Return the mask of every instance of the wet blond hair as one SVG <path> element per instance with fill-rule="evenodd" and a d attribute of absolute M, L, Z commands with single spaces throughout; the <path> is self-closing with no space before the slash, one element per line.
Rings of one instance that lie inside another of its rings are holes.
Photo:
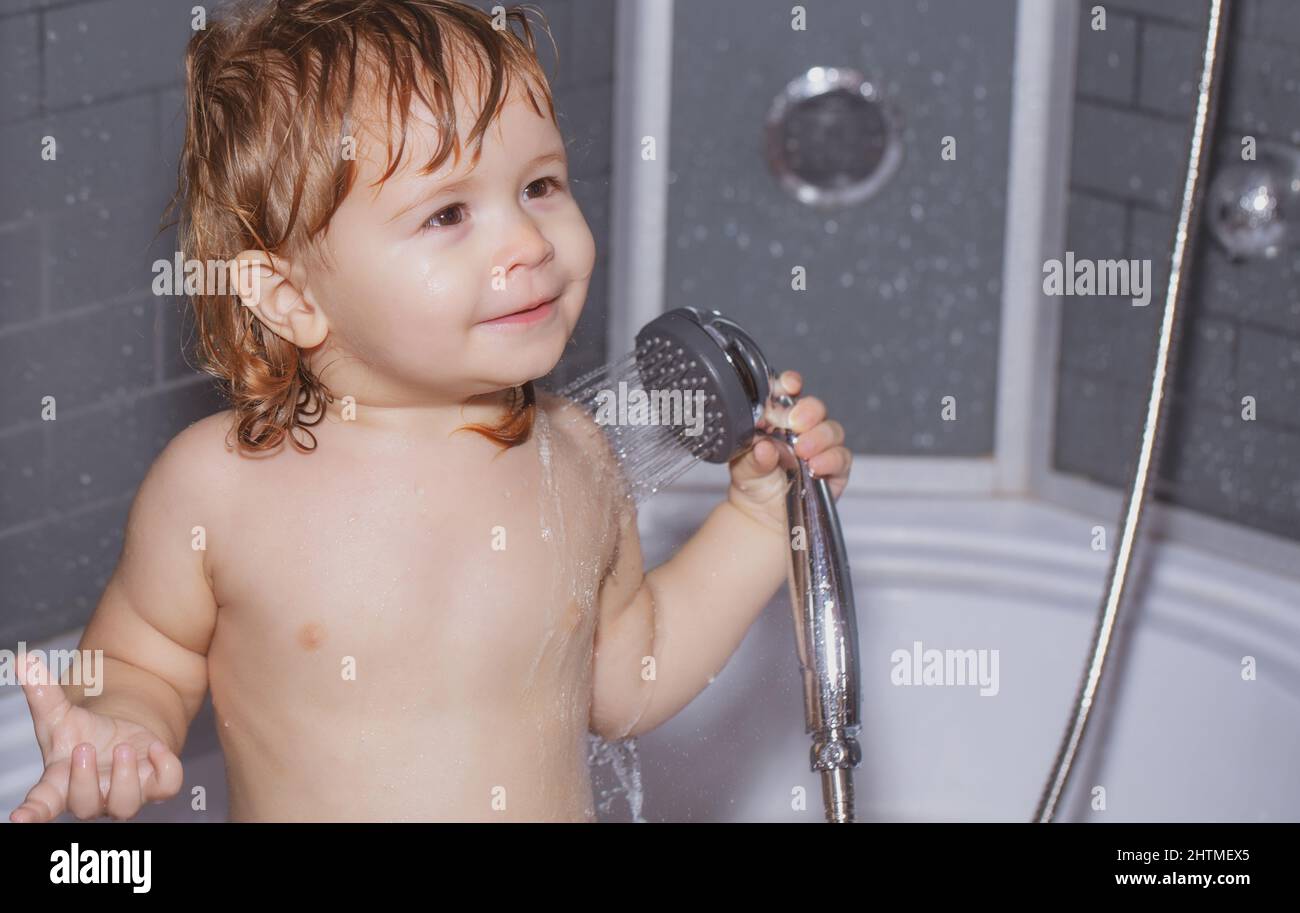
<path fill-rule="evenodd" d="M 440 135 L 438 148 L 420 173 L 433 173 L 453 152 L 459 162 L 462 146 L 456 132 L 453 78 L 461 59 L 473 64 L 482 111 L 468 137 L 477 164 L 485 131 L 499 114 L 516 79 L 536 114 L 557 119 L 526 12 L 545 18 L 535 7 L 515 5 L 496 18 L 455 0 L 276 0 L 237 7 L 193 36 L 186 53 L 186 125 L 173 210 L 178 210 L 179 241 L 185 259 L 232 261 L 244 249 L 284 256 L 316 240 L 356 181 L 356 158 L 342 153 L 359 93 L 366 90 L 390 125 L 384 182 L 404 161 L 410 104 L 417 98 L 433 112 Z M 217 294 L 207 288 L 192 296 L 200 369 L 220 380 L 235 412 L 234 432 L 240 449 L 253 453 L 277 448 L 286 437 L 302 452 L 314 450 L 317 442 L 308 427 L 319 423 L 334 396 L 310 370 L 299 348 L 271 331 L 231 292 Z M 536 397 L 531 381 L 513 389 L 510 412 L 497 426 L 466 425 L 507 449 L 525 441 L 532 430 Z"/>

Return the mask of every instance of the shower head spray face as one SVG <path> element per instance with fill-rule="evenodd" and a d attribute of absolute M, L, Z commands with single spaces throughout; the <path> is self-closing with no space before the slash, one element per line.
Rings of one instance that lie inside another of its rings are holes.
<path fill-rule="evenodd" d="M 637 336 L 635 350 L 572 381 L 557 392 L 583 408 L 601 428 L 632 498 L 638 502 L 657 493 L 700 461 L 725 464 L 744 452 L 758 436 L 768 403 L 771 371 L 756 344 L 743 330 L 716 311 L 705 312 L 685 307 L 668 311 L 644 326 Z"/>
<path fill-rule="evenodd" d="M 649 396 L 667 399 L 677 394 L 695 397 L 705 405 L 703 432 L 692 441 L 681 432 L 678 439 L 700 459 L 714 463 L 727 463 L 751 444 L 768 399 L 770 370 L 758 347 L 744 331 L 716 311 L 705 313 L 685 306 L 666 312 L 644 326 L 637 336 L 636 362 L 643 388 Z"/>

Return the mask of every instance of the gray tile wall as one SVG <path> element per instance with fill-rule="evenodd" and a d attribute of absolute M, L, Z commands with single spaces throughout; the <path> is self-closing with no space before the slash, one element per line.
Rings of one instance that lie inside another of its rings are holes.
<path fill-rule="evenodd" d="M 666 305 L 718 308 L 748 328 L 778 368 L 796 367 L 845 428 L 855 453 L 977 456 L 991 453 L 993 442 L 1015 9 L 1013 0 L 814 0 L 806 3 L 807 31 L 791 30 L 791 4 L 779 0 L 708 0 L 675 6 Z M 903 116 L 905 157 L 900 170 L 876 197 L 854 207 L 827 212 L 810 209 L 786 194 L 766 169 L 762 143 L 764 120 L 772 100 L 792 78 L 817 65 L 855 67 L 881 87 Z M 799 264 L 807 269 L 807 292 L 791 290 L 791 269 Z M 957 139 L 957 160 L 940 160 L 941 140 L 949 134 Z M 956 422 L 941 419 L 941 398 L 957 397 Z"/>
<path fill-rule="evenodd" d="M 1057 468 L 1117 487 L 1128 485 L 1146 406 L 1187 152 L 1208 4 L 1202 0 L 1110 0 L 1105 32 L 1091 29 L 1092 0 L 1080 2 L 1078 75 L 1066 248 L 1087 259 L 1151 258 L 1155 284 L 1150 306 L 1134 308 L 1128 299 L 1064 298 L 1054 461 Z M 1189 280 L 1173 404 L 1155 490 L 1162 500 L 1279 535 L 1300 539 L 1300 231 L 1277 259 L 1232 262 L 1203 228 Z M 1223 100 L 1215 143 L 1217 163 L 1239 155 L 1241 136 L 1300 145 L 1300 4 L 1290 0 L 1238 0 L 1232 21 Z M 1242 420 L 1240 402 L 1246 394 L 1257 398 L 1257 421 Z"/>
<path fill-rule="evenodd" d="M 153 297 L 151 263 L 175 254 L 174 232 L 158 233 L 161 214 L 172 190 L 181 131 L 182 59 L 193 4 L 164 0 L 0 0 L 0 645 L 41 639 L 81 624 L 89 617 L 118 558 L 127 511 L 140 480 L 164 444 L 187 424 L 224 407 L 210 381 L 192 369 L 192 331 L 183 300 Z M 562 54 L 558 65 L 544 36 L 542 56 L 553 81 L 561 124 L 570 145 L 574 189 L 596 235 L 600 260 L 582 323 L 558 376 L 604 360 L 613 8 L 606 0 L 540 0 Z M 57 138 L 57 159 L 43 162 L 40 152 L 43 136 Z M 57 421 L 41 421 L 42 397 L 56 397 Z"/>

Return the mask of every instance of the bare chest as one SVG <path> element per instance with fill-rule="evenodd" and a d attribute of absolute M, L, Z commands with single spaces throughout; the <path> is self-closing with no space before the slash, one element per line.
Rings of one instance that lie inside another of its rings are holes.
<path fill-rule="evenodd" d="M 579 460 L 570 459 L 563 441 L 552 436 L 526 443 L 494 460 L 470 459 L 443 465 L 403 450 L 377 453 L 359 465 L 320 452 L 258 467 L 242 488 L 234 528 L 224 531 L 214 563 L 220 615 L 213 656 L 249 676 L 254 665 L 272 669 L 268 681 L 299 675 L 299 681 L 336 681 L 351 669 L 374 687 L 409 689 L 415 676 L 438 701 L 513 697 L 550 679 L 580 675 L 590 662 L 598 591 L 614 545 L 608 493 L 590 485 Z"/>

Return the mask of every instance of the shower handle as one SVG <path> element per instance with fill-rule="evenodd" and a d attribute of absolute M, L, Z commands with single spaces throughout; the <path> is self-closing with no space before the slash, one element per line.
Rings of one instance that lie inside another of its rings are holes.
<path fill-rule="evenodd" d="M 857 737 L 860 704 L 858 646 L 852 583 L 837 512 L 826 479 L 814 477 L 806 461 L 794 454 L 798 436 L 789 429 L 776 427 L 759 432 L 777 445 L 781 467 L 787 475 L 786 503 L 788 528 L 789 586 L 798 656 L 803 683 L 806 732 L 811 736 L 810 769 L 821 774 L 826 818 L 830 823 L 852 822 L 854 807 L 852 771 L 862 760 Z M 779 408 L 793 407 L 796 399 L 773 392 L 772 399 Z"/>

